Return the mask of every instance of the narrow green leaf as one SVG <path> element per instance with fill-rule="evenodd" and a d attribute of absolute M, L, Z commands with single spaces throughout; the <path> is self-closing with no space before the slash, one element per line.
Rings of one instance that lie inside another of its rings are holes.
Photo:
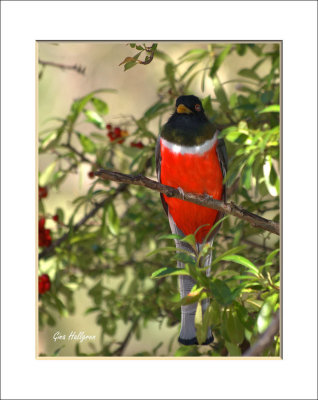
<path fill-rule="evenodd" d="M 228 261 L 234 262 L 238 264 L 242 265 L 249 269 L 253 274 L 257 276 L 259 275 L 259 271 L 257 267 L 250 261 L 244 257 L 239 255 L 228 255 L 224 257 L 222 257 L 223 260 Z"/>
<path fill-rule="evenodd" d="M 201 344 L 203 343 L 205 339 L 203 329 L 203 323 L 202 306 L 200 300 L 197 305 L 195 316 L 195 321 L 194 319 L 196 331 L 197 335 L 198 343 Z"/>
<path fill-rule="evenodd" d="M 257 327 L 258 331 L 260 334 L 264 333 L 270 324 L 274 310 L 274 308 L 277 302 L 279 297 L 278 294 L 273 294 L 266 299 L 259 313 L 257 320 Z"/>
<path fill-rule="evenodd" d="M 125 63 L 124 67 L 124 71 L 128 71 L 126 70 L 130 69 L 136 65 L 137 65 L 137 62 L 135 61 L 128 61 L 130 62 Z"/>
<path fill-rule="evenodd" d="M 167 63 L 165 67 L 165 73 L 168 80 L 172 88 L 175 88 L 175 65 L 172 63 Z"/>
<path fill-rule="evenodd" d="M 113 203 L 110 203 L 107 210 L 107 223 L 110 230 L 113 235 L 118 235 L 120 227 L 120 221 L 114 206 Z"/>
<path fill-rule="evenodd" d="M 203 99 L 202 100 L 202 105 L 206 115 L 207 115 L 208 118 L 211 118 L 213 114 L 213 111 L 211 97 L 209 94 L 208 96 Z"/>
<path fill-rule="evenodd" d="M 210 71 L 210 77 L 213 77 L 225 59 L 230 52 L 232 47 L 232 44 L 228 44 L 215 59 L 214 63 Z"/>
<path fill-rule="evenodd" d="M 276 249 L 270 253 L 267 257 L 265 263 L 265 264 L 270 263 L 271 263 L 273 259 L 280 250 L 281 249 Z"/>
<path fill-rule="evenodd" d="M 100 99 L 95 97 L 94 96 L 91 100 L 91 101 L 96 109 L 96 110 L 99 114 L 104 115 L 108 114 L 109 110 L 107 103 Z"/>
<path fill-rule="evenodd" d="M 249 69 L 245 68 L 241 70 L 237 73 L 241 76 L 252 79 L 258 81 L 260 80 L 260 78 L 257 74 L 253 69 Z"/>
<path fill-rule="evenodd" d="M 151 276 L 152 279 L 157 279 L 169 276 L 188 275 L 190 274 L 184 269 L 180 268 L 164 267 L 154 272 Z"/>
<path fill-rule="evenodd" d="M 183 54 L 179 59 L 184 61 L 199 60 L 203 58 L 208 55 L 208 51 L 205 49 L 192 49 Z"/>
<path fill-rule="evenodd" d="M 93 110 L 85 110 L 84 113 L 86 116 L 88 122 L 92 122 L 95 126 L 101 129 L 105 129 L 105 123 L 101 116 L 95 111 Z"/>
<path fill-rule="evenodd" d="M 174 239 L 181 240 L 183 237 L 179 235 L 175 234 L 165 234 L 167 235 L 163 235 L 158 238 L 158 240 L 169 239 Z"/>
<path fill-rule="evenodd" d="M 188 235 L 181 239 L 181 241 L 186 243 L 190 244 L 191 247 L 196 250 L 196 242 L 194 234 L 189 234 L 191 235 Z"/>
<path fill-rule="evenodd" d="M 212 266 L 216 264 L 220 261 L 226 256 L 237 253 L 246 248 L 245 244 L 244 246 L 238 246 L 231 249 L 225 252 L 214 260 L 212 263 Z"/>
<path fill-rule="evenodd" d="M 228 101 L 227 96 L 217 76 L 215 74 L 212 78 L 212 82 L 213 84 L 214 90 L 216 97 L 223 109 L 227 110 L 228 108 Z"/>
<path fill-rule="evenodd" d="M 279 113 L 280 111 L 280 105 L 270 105 L 266 107 L 263 110 L 259 111 L 259 114 L 272 112 L 276 112 Z"/>
<path fill-rule="evenodd" d="M 51 180 L 54 174 L 54 173 L 56 166 L 56 161 L 55 161 L 48 165 L 48 166 L 41 174 L 40 172 L 39 181 L 39 186 L 45 186 L 50 183 Z"/>
<path fill-rule="evenodd" d="M 79 132 L 76 132 L 77 135 L 84 151 L 85 152 L 92 154 L 94 154 L 96 151 L 96 146 L 94 142 L 91 139 L 84 135 Z"/>

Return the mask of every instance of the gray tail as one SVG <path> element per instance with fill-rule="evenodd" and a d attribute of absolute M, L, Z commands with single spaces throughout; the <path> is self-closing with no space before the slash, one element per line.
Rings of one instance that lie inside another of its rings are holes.
<path fill-rule="evenodd" d="M 197 302 L 192 304 L 181 306 L 181 327 L 178 341 L 184 345 L 190 345 L 199 344 L 197 338 L 195 323 L 195 315 L 197 307 Z M 187 296 L 191 291 L 196 282 L 192 277 L 185 275 L 179 275 L 179 287 L 181 299 Z M 192 251 L 191 247 L 186 243 L 175 239 L 176 247 L 183 250 Z M 169 213 L 169 221 L 172 232 L 179 235 L 184 236 L 175 224 Z M 210 265 L 212 260 L 212 250 L 206 255 L 202 266 L 206 267 Z M 210 328 L 209 326 L 206 339 L 203 345 L 206 345 L 212 343 L 214 339 Z M 204 314 L 209 305 L 209 299 L 204 299 L 202 302 L 202 312 Z M 177 261 L 177 268 L 184 268 L 184 263 Z M 198 243 L 198 250 L 201 251 L 201 245 Z M 210 268 L 207 271 L 207 276 L 210 276 Z"/>

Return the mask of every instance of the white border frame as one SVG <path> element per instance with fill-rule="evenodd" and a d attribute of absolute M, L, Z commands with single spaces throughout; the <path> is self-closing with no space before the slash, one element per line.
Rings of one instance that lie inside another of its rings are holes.
<path fill-rule="evenodd" d="M 317 77 L 316 2 L 297 1 L 281 2 L 200 2 L 35 2 L 2 2 L 1 28 L 2 146 L 1 158 L 2 198 L 2 281 L 1 285 L 2 313 L 2 398 L 76 398 L 80 399 L 99 398 L 267 398 L 316 399 L 317 309 L 317 255 L 316 251 L 317 157 L 317 99 L 316 95 Z M 34 355 L 34 270 L 35 260 L 34 245 L 35 127 L 34 109 L 35 97 L 34 49 L 36 40 L 127 40 L 127 36 L 133 40 L 139 38 L 181 40 L 283 40 L 284 118 L 283 175 L 284 255 L 284 357 L 283 361 L 257 360 L 230 360 L 211 362 L 207 360 L 183 361 L 88 360 L 84 361 L 36 361 Z M 304 198 L 306 204 L 301 207 L 298 198 Z"/>

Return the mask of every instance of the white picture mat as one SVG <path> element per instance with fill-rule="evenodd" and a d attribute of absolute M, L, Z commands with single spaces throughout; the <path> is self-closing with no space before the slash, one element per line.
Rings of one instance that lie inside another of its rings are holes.
<path fill-rule="evenodd" d="M 316 26 L 317 2 L 189 2 L 22 2 L 1 2 L 1 115 L 2 251 L 2 277 L 1 288 L 2 310 L 2 396 L 7 399 L 74 398 L 80 399 L 125 398 L 196 398 L 234 399 L 271 398 L 307 399 L 316 398 L 317 310 L 317 163 L 317 55 Z M 283 306 L 283 360 L 226 360 L 120 361 L 91 360 L 35 361 L 35 293 L 34 280 L 35 252 L 34 248 L 35 224 L 35 40 L 56 40 L 169 40 L 283 40 L 283 112 L 284 132 L 283 155 L 283 281 L 284 285 Z"/>

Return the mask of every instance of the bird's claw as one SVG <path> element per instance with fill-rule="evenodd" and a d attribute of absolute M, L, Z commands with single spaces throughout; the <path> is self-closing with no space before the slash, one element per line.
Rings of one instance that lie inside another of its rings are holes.
<path fill-rule="evenodd" d="M 183 189 L 180 187 L 177 188 L 177 189 L 180 194 L 181 195 L 183 200 L 184 200 L 185 195 Z"/>

